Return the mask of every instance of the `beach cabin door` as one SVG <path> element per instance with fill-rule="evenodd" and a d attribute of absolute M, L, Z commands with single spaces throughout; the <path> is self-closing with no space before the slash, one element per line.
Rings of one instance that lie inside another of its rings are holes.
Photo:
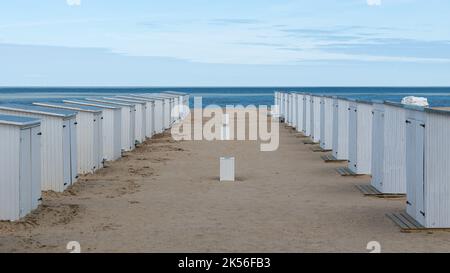
<path fill-rule="evenodd" d="M 307 106 L 306 97 L 307 96 L 303 96 L 303 118 L 302 116 L 303 120 L 302 129 L 303 133 L 307 134 L 306 133 L 307 129 L 307 117 L 306 112 L 307 114 L 307 109 L 306 104 Z"/>
<path fill-rule="evenodd" d="M 71 143 L 70 124 L 70 120 L 64 120 L 63 123 L 63 144 L 62 142 L 63 148 L 63 167 L 64 185 L 64 189 L 71 185 L 72 180 L 71 171 Z"/>
<path fill-rule="evenodd" d="M 383 186 L 383 181 L 384 175 L 383 177 L 384 153 L 384 111 L 380 109 L 374 109 L 373 114 L 373 128 L 372 145 L 373 149 L 372 162 L 372 186 L 373 186 L 382 192 L 385 192 L 382 190 Z"/>
<path fill-rule="evenodd" d="M 20 165 L 19 188 L 19 218 L 23 217 L 31 211 L 32 203 L 31 205 L 32 199 L 32 165 L 31 148 L 32 150 L 31 141 L 31 128 L 22 129 L 20 133 Z"/>
<path fill-rule="evenodd" d="M 77 123 L 75 119 L 69 122 L 70 126 L 69 125 L 70 141 L 70 162 L 71 162 L 70 166 L 71 180 L 71 184 L 75 183 L 78 178 L 77 154 L 77 142 L 76 135 L 77 137 L 76 130 Z"/>
<path fill-rule="evenodd" d="M 348 166 L 350 170 L 356 173 L 357 173 L 357 143 L 358 139 L 357 132 L 357 110 L 356 106 L 351 106 L 347 109 L 349 109 L 349 150 L 349 159 Z"/>
<path fill-rule="evenodd" d="M 34 127 L 30 129 L 31 131 L 31 145 L 30 149 L 31 167 L 31 201 L 32 209 L 37 208 L 41 200 L 41 141 L 41 127 Z"/>
<path fill-rule="evenodd" d="M 333 137 L 333 144 L 332 142 L 333 148 L 332 147 L 333 152 L 333 156 L 336 158 L 338 158 L 338 148 L 339 150 L 338 141 L 339 116 L 339 112 L 338 103 L 336 99 L 333 103 L 333 131 L 332 135 L 333 133 L 332 139 Z"/>
<path fill-rule="evenodd" d="M 94 148 L 95 170 L 96 170 L 100 169 L 102 165 L 102 153 L 100 150 L 100 140 L 101 136 L 100 135 L 100 131 L 101 121 L 99 120 L 100 118 L 99 116 L 95 116 L 94 119 L 94 145 L 93 150 Z"/>
<path fill-rule="evenodd" d="M 425 126 L 423 122 L 409 118 L 406 122 L 406 132 L 407 136 L 406 141 L 406 156 L 407 172 L 406 177 L 408 185 L 407 190 L 407 213 L 414 217 L 417 221 L 425 226 L 424 192 L 424 138 Z"/>

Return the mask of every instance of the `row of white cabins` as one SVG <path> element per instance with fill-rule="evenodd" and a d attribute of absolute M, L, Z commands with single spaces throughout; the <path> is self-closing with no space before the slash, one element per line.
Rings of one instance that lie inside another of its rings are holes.
<path fill-rule="evenodd" d="M 186 117 L 189 101 L 189 95 L 185 93 L 168 91 L 161 93 L 147 93 L 95 98 L 68 100 L 56 103 L 37 102 L 31 105 L 17 104 L 0 104 L 0 220 L 15 221 L 25 216 L 38 207 L 41 201 L 41 191 L 62 192 L 77 181 L 79 175 L 93 173 L 103 167 L 105 162 L 119 159 L 124 151 L 131 151 L 139 144 L 171 127 L 175 123 Z"/>
<path fill-rule="evenodd" d="M 319 144 L 323 150 L 332 150 L 333 159 L 348 161 L 348 170 L 353 173 L 371 175 L 371 185 L 383 194 L 406 194 L 406 213 L 426 228 L 450 228 L 450 111 L 404 105 L 398 103 L 383 101 L 363 101 L 334 96 L 324 96 L 306 93 L 287 92 L 275 92 L 275 101 L 280 117 L 289 125 Z"/>

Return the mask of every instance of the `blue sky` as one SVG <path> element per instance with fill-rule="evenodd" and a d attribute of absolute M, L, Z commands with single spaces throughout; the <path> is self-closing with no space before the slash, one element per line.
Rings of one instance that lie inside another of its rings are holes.
<path fill-rule="evenodd" d="M 450 86 L 450 1 L 434 0 L 258 0 L 171 0 L 163 1 L 57 0 L 16 0 L 0 1 L 0 85 L 7 86 L 224 86 Z"/>

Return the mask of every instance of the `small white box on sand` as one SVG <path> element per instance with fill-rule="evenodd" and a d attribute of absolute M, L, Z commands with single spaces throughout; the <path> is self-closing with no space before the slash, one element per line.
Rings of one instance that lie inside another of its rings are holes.
<path fill-rule="evenodd" d="M 235 158 L 233 157 L 221 157 L 220 160 L 220 181 L 235 181 Z"/>

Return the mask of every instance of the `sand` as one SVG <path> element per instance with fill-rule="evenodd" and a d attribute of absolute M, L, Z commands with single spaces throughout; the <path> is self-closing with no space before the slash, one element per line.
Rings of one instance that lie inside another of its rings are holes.
<path fill-rule="evenodd" d="M 370 177 L 340 177 L 334 169 L 344 164 L 324 163 L 320 157 L 321 153 L 312 152 L 309 145 L 305 145 L 292 129 L 280 125 L 280 148 L 274 152 L 260 152 L 258 142 L 246 141 L 173 141 L 168 133 L 147 142 L 120 160 L 108 163 L 108 167 L 84 178 L 64 194 L 46 193 L 41 208 L 25 219 L 17 223 L 0 222 L 0 252 L 68 252 L 65 245 L 70 241 L 79 241 L 83 252 L 368 252 L 365 247 L 370 240 L 379 241 L 383 252 L 450 252 L 450 232 L 401 233 L 399 229 L 385 214 L 405 210 L 405 199 L 389 200 L 364 197 L 354 186 L 358 184 L 368 184 Z M 238 182 L 218 182 L 219 156 L 232 155 L 236 157 Z"/>

